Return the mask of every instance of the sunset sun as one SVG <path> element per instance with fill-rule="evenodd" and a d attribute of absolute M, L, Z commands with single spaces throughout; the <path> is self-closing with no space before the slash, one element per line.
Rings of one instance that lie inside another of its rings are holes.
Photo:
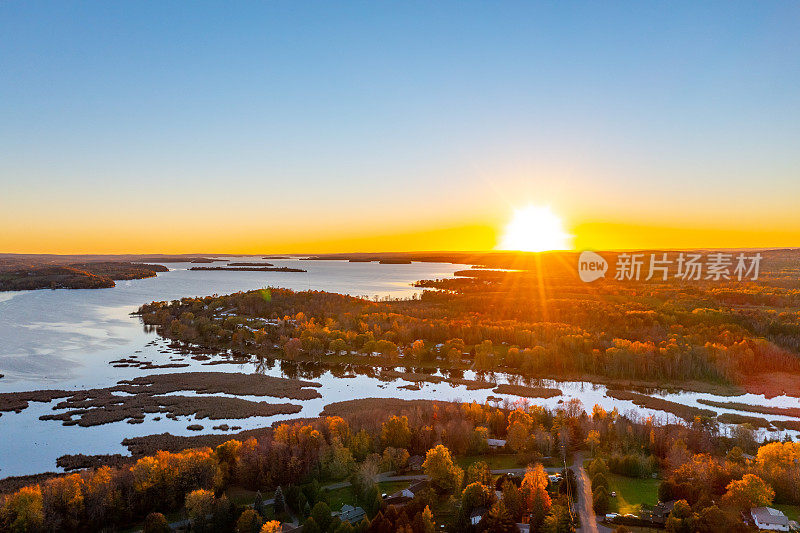
<path fill-rule="evenodd" d="M 497 248 L 503 250 L 511 250 L 533 252 L 570 249 L 572 236 L 565 231 L 561 220 L 549 207 L 530 205 L 515 210 L 512 218 L 505 228 L 502 238 Z"/>

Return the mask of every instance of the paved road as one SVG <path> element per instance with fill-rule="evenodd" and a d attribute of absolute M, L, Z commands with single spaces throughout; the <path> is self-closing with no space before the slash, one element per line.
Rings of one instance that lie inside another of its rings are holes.
<path fill-rule="evenodd" d="M 592 506 L 592 499 L 591 484 L 587 474 L 583 466 L 583 454 L 577 453 L 574 458 L 574 462 L 571 468 L 576 476 L 578 493 L 576 501 L 576 509 L 580 516 L 581 525 L 577 532 L 581 533 L 599 533 L 595 516 Z"/>
<path fill-rule="evenodd" d="M 578 493 L 575 507 L 580 516 L 582 526 L 578 529 L 578 533 L 611 533 L 613 530 L 600 522 L 593 511 L 591 486 L 591 482 L 583 466 L 584 457 L 581 452 L 575 454 L 574 463 L 570 468 L 575 472 L 578 488 Z"/>

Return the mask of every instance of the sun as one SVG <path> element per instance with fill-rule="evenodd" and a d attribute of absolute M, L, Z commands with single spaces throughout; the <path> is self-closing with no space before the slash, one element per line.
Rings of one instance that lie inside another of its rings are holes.
<path fill-rule="evenodd" d="M 506 227 L 497 249 L 534 252 L 571 249 L 572 236 L 565 231 L 561 220 L 549 207 L 529 205 L 514 211 L 513 217 Z"/>

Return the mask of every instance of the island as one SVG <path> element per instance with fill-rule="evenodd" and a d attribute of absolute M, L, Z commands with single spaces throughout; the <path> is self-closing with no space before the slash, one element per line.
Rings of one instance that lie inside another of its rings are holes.
<path fill-rule="evenodd" d="M 238 267 L 232 267 L 192 267 L 188 270 L 197 271 L 248 271 L 271 272 L 307 272 L 306 270 L 297 268 L 283 267 L 258 267 L 254 266 Z"/>
<path fill-rule="evenodd" d="M 62 265 L 34 265 L 22 267 L 12 267 L 3 270 L 0 264 L 0 291 L 15 291 L 45 289 L 90 289 L 109 288 L 115 286 L 115 280 L 128 280 L 155 277 L 158 272 L 167 272 L 168 268 L 162 265 L 107 261 L 74 263 Z"/>

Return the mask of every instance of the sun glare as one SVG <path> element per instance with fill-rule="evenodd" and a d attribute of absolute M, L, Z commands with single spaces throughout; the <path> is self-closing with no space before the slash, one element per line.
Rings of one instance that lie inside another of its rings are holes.
<path fill-rule="evenodd" d="M 497 248 L 503 250 L 510 250 L 534 252 L 571 249 L 572 236 L 567 233 L 560 218 L 547 207 L 530 205 L 514 211 L 513 217 L 506 227 L 502 238 Z"/>

